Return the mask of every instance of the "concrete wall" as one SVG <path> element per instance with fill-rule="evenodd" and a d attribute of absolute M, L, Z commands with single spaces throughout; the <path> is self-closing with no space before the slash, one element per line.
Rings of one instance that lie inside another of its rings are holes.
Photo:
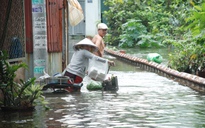
<path fill-rule="evenodd" d="M 85 36 L 94 36 L 97 32 L 96 26 L 99 21 L 100 23 L 101 17 L 101 13 L 100 0 L 86 0 L 85 3 L 85 20 L 86 24 L 85 29 L 86 33 L 85 31 Z M 88 2 L 91 1 L 91 3 Z"/>
<path fill-rule="evenodd" d="M 60 52 L 58 53 L 49 53 L 48 56 L 48 63 L 47 67 L 48 65 L 48 69 L 47 73 L 51 76 L 52 76 L 57 73 L 61 73 L 63 69 L 62 68 L 62 53 Z"/>

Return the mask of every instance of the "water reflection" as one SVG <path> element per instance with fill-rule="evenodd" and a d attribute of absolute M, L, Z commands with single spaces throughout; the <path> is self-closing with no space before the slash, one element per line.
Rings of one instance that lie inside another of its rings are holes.
<path fill-rule="evenodd" d="M 131 128 L 135 127 L 152 128 L 169 128 L 178 127 L 182 128 L 205 127 L 204 118 L 205 120 L 205 96 L 198 93 L 185 86 L 180 85 L 176 82 L 160 76 L 154 73 L 144 71 L 134 66 L 122 62 L 116 59 L 116 67 L 111 67 L 109 73 L 118 76 L 119 91 L 115 92 L 89 91 L 86 88 L 87 78 L 85 78 L 84 85 L 80 93 L 69 94 L 65 93 L 52 93 L 49 89 L 44 93 L 49 103 L 51 110 L 44 112 L 39 105 L 34 112 L 28 113 L 0 113 L 0 118 L 1 120 L 0 127 L 9 128 L 23 127 L 36 128 L 91 128 L 95 127 L 102 128 L 108 127 L 113 128 Z"/>

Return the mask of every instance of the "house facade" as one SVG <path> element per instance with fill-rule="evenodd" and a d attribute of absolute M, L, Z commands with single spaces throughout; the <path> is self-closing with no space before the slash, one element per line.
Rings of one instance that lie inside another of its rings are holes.
<path fill-rule="evenodd" d="M 43 71 L 45 71 L 49 74 L 54 74 L 63 70 L 69 62 L 69 39 L 71 35 L 94 36 L 97 32 L 96 28 L 96 24 L 101 21 L 101 0 L 78 0 L 82 7 L 84 11 L 84 19 L 81 23 L 76 26 L 69 25 L 69 21 L 68 0 L 0 0 L 1 4 L 0 5 L 0 50 L 6 50 L 9 54 L 9 62 L 13 63 L 26 62 L 29 68 L 25 71 L 23 70 L 17 73 L 23 75 L 24 78 L 36 77 L 37 78 L 43 75 Z"/>

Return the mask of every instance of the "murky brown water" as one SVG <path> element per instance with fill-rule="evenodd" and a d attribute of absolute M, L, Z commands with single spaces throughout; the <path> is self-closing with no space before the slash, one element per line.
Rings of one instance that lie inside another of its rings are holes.
<path fill-rule="evenodd" d="M 86 78 L 82 88 L 81 93 L 70 94 L 64 93 L 51 93 L 48 89 L 45 93 L 46 99 L 48 100 L 51 110 L 47 111 L 42 111 L 40 106 L 36 107 L 35 111 L 31 113 L 25 112 L 8 113 L 4 112 L 0 112 L 0 128 L 201 128 L 205 127 L 205 96 L 198 93 L 187 87 L 180 85 L 176 82 L 160 76 L 154 73 L 144 71 L 140 69 L 117 60 L 116 60 L 116 67 L 111 67 L 109 74 L 113 74 L 118 77 L 119 91 L 115 92 L 89 91 L 86 88 Z"/>

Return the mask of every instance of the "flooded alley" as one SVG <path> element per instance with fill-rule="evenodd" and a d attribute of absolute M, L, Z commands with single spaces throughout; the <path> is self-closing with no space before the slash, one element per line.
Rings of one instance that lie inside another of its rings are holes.
<path fill-rule="evenodd" d="M 204 119 L 205 117 L 205 96 L 185 86 L 179 85 L 178 83 L 153 73 L 141 70 L 139 68 L 117 60 L 113 60 L 116 62 L 116 67 L 112 67 L 109 72 L 109 74 L 117 75 L 118 79 L 119 89 L 117 92 L 89 91 L 86 88 L 86 83 L 88 78 L 85 78 L 81 93 L 67 94 L 69 93 L 53 93 L 48 90 L 44 93 L 51 109 L 48 111 L 43 111 L 39 105 L 33 113 L 22 112 L 10 113 L 1 112 L 0 117 L 1 120 L 0 127 L 5 128 L 27 127 L 32 128 L 96 128 L 94 127 L 103 128 L 135 128 L 133 127 L 142 128 L 171 128 L 175 127 L 182 128 L 200 128 L 205 127 Z"/>

